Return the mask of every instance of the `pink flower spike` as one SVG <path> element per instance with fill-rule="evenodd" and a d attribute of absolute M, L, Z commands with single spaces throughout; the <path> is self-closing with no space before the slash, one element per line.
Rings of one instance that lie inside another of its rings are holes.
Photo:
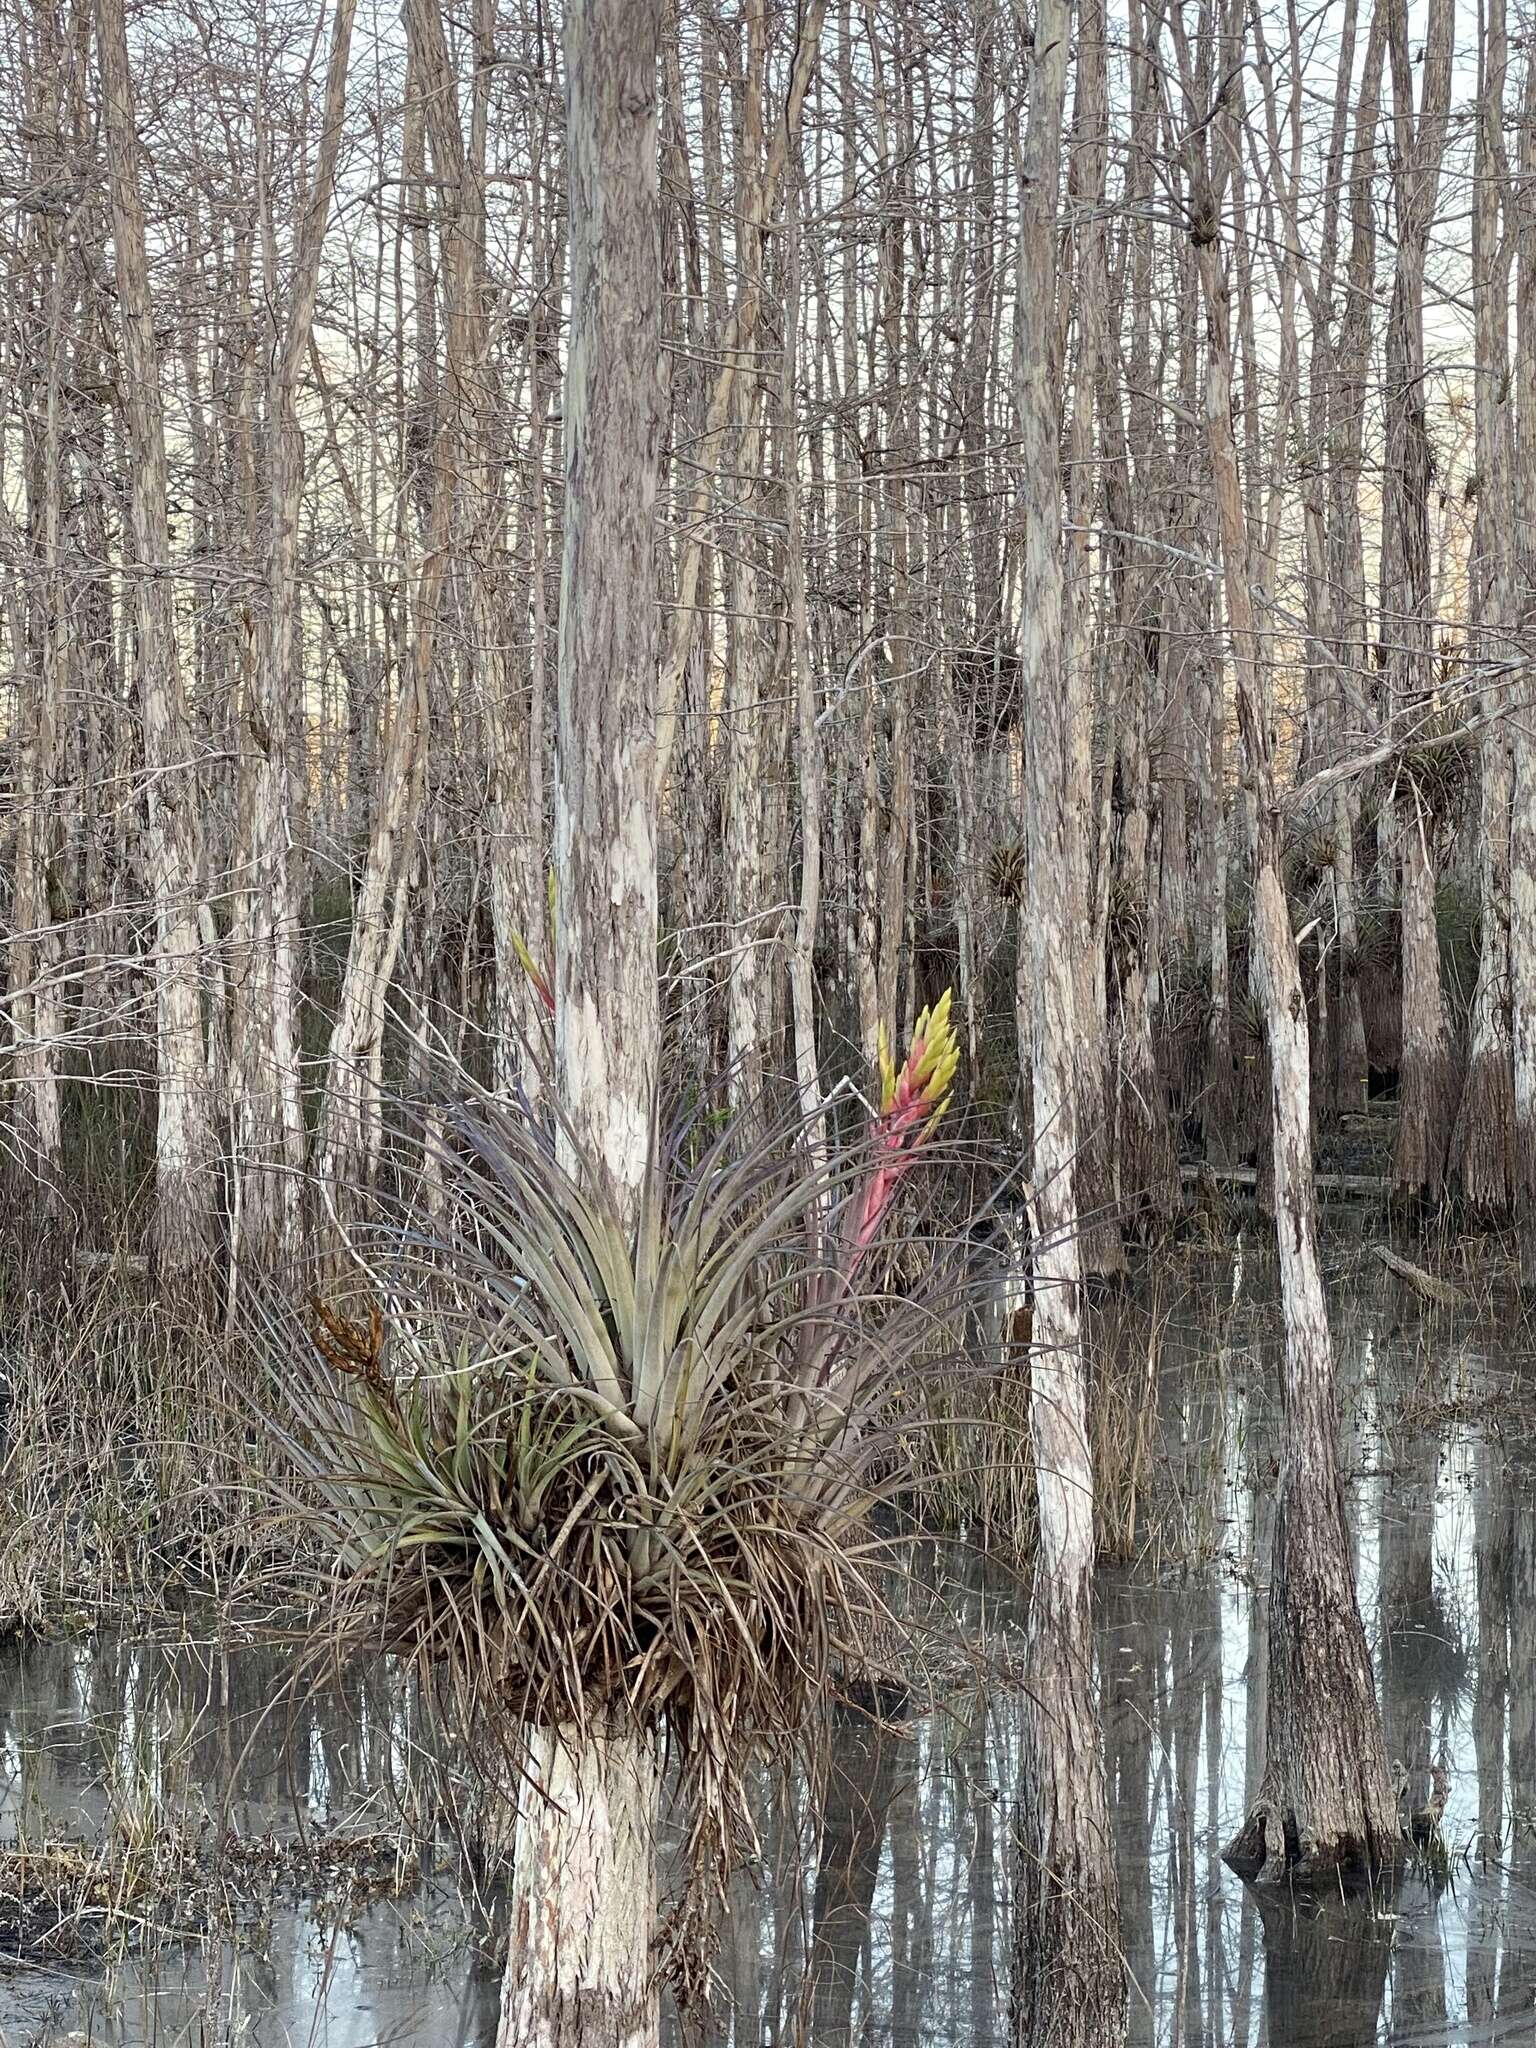
<path fill-rule="evenodd" d="M 850 1276 L 880 1227 L 893 1202 L 901 1180 L 921 1143 L 948 1105 L 960 1053 L 951 1022 L 952 994 L 947 989 L 936 1005 L 919 1016 L 907 1056 L 898 1070 L 891 1059 L 887 1034 L 882 1024 L 876 1053 L 880 1078 L 880 1105 L 871 1134 L 877 1158 L 859 1200 L 851 1244 Z"/>

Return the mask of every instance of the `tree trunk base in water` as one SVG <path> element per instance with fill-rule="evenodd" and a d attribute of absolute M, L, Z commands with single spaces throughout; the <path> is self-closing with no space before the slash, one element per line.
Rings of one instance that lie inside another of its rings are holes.
<path fill-rule="evenodd" d="M 596 1721 L 584 1730 L 536 1731 L 529 1738 L 528 1775 L 519 1800 L 513 1867 L 509 1945 L 496 2048 L 655 2048 L 660 2036 L 657 1972 L 653 1950 L 657 1917 L 656 1838 L 659 1772 L 655 1738 L 618 1724 Z"/>
<path fill-rule="evenodd" d="M 1293 1449 L 1282 1477 L 1273 1542 L 1269 1620 L 1266 1768 L 1249 1817 L 1222 1853 L 1229 1866 L 1250 1884 L 1351 1885 L 1395 1865 L 1402 1853 L 1401 1830 L 1376 1700 L 1373 1670 L 1356 1600 L 1341 1491 L 1336 1472 L 1328 1472 L 1336 1426 L 1330 1406 L 1312 1416 L 1324 1438 L 1298 1463 Z M 1294 1430 L 1305 1430 L 1294 1402 L 1288 1404 Z"/>
<path fill-rule="evenodd" d="M 1125 2039 L 1128 2023 L 1127 1982 L 1120 1936 L 1118 1886 L 1101 1743 L 1091 1675 L 1092 1648 L 1085 1608 L 1074 1615 L 1064 1602 L 1055 1612 L 1031 1617 L 1030 1692 L 1026 1701 L 1016 1840 L 1016 1911 L 1012 2037 L 1017 2048 L 1113 2048 Z"/>
<path fill-rule="evenodd" d="M 1294 1812 L 1285 1809 L 1276 1787 L 1267 1781 L 1242 1826 L 1222 1851 L 1223 1860 L 1244 1882 L 1265 1889 L 1284 1884 L 1302 1891 L 1313 1885 L 1352 1891 L 1394 1871 L 1402 1862 L 1402 1844 L 1389 1840 L 1384 1847 L 1374 1836 L 1345 1833 L 1331 1837 L 1316 1836 L 1303 1848 Z"/>

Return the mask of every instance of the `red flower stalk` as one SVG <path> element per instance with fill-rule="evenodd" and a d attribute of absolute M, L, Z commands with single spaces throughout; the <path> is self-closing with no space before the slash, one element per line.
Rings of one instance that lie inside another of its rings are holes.
<path fill-rule="evenodd" d="M 947 1108 L 960 1052 L 951 1021 L 952 992 L 947 989 L 937 1003 L 918 1017 L 908 1055 L 898 1070 L 890 1057 L 888 1037 L 882 1024 L 878 1052 L 881 1082 L 880 1108 L 871 1133 L 875 1157 L 858 1206 L 851 1241 L 850 1275 L 877 1234 L 919 1147 Z"/>

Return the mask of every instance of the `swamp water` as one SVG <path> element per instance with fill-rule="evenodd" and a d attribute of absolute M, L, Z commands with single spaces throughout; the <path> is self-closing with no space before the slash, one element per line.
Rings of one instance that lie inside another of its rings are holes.
<path fill-rule="evenodd" d="M 1333 1244 L 1333 1305 L 1362 1604 L 1376 1652 L 1391 1753 L 1425 1796 L 1438 1766 L 1446 1801 L 1438 1839 L 1392 1893 L 1295 1910 L 1288 1900 L 1259 1908 L 1218 1859 L 1253 1786 L 1261 1732 L 1263 1611 L 1255 1586 L 1272 1510 L 1275 1325 L 1272 1263 L 1219 1261 L 1141 1320 L 1133 1339 L 1156 1409 L 1147 1457 L 1157 1491 L 1128 1530 L 1140 1563 L 1103 1572 L 1099 1605 L 1107 1748 L 1136 2043 L 1207 2048 L 1330 2048 L 1536 2039 L 1536 1369 L 1523 1366 L 1510 1317 L 1419 1313 L 1360 1247 Z M 494 2041 L 497 1984 L 480 1946 L 471 1794 L 410 1677 L 386 1667 L 281 1698 L 293 1653 L 249 1642 L 147 1646 L 100 1641 L 0 1649 L 0 1859 L 62 1853 L 150 1877 L 72 1882 L 68 1923 L 48 1942 L 0 1895 L 0 2048 L 88 2042 L 479 2048 Z M 1007 2040 L 1009 1828 L 1018 1743 L 1018 1689 L 981 1658 L 931 1714 L 885 1723 L 840 1713 L 822 1784 L 763 1796 L 764 1870 L 739 1882 L 717 1960 L 720 2017 L 704 2033 L 721 2048 L 984 2047 Z M 960 1639 L 1005 1648 L 1024 1611 L 1018 1585 L 965 1545 L 914 1552 L 912 1573 L 953 1612 Z"/>

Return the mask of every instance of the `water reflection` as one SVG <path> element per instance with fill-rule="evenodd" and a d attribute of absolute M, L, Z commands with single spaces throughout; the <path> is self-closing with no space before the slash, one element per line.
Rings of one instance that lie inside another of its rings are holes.
<path fill-rule="evenodd" d="M 910 1792 L 912 1777 L 899 1733 L 875 1715 L 853 1708 L 838 1715 L 822 1800 L 820 1850 L 814 1886 L 809 1976 L 813 2037 L 827 2048 L 851 2048 L 855 2005 L 886 1839 L 892 1840 L 892 1931 L 897 1943 L 911 1926 L 911 1822 L 898 1831 L 892 1825 L 892 1809 L 900 1785 Z M 899 1831 L 906 1854 L 898 1858 L 894 1844 Z M 893 2030 L 898 1999 L 893 1981 Z M 903 1868 L 903 1884 L 896 1881 L 898 1862 Z"/>
<path fill-rule="evenodd" d="M 1465 1420 L 1480 1382 L 1503 1371 L 1471 1338 L 1439 1331 L 1430 1371 L 1416 1326 L 1394 1329 L 1378 1294 L 1361 1287 L 1335 1302 L 1361 1602 L 1377 1655 L 1387 1736 L 1413 1810 L 1444 1792 L 1442 1867 L 1413 1870 L 1390 1891 L 1304 1904 L 1245 1893 L 1218 1857 L 1258 1782 L 1266 1636 L 1262 1575 L 1272 1511 L 1274 1317 L 1261 1264 L 1252 1261 L 1235 1292 L 1229 1265 L 1159 1324 L 1159 1500 L 1147 1506 L 1140 1563 L 1102 1576 L 1098 1612 L 1106 1748 L 1136 2048 L 1405 2048 L 1536 2039 L 1536 1524 L 1529 1510 L 1535 1462 L 1510 1425 L 1486 1438 Z M 495 1978 L 473 1951 L 452 1848 L 468 1793 L 413 1681 L 382 1665 L 269 1711 L 285 1660 L 253 1647 L 153 1649 L 103 1643 L 0 1654 L 0 1839 L 47 1825 L 97 1835 L 137 1802 L 243 1836 L 346 1824 L 438 1843 L 419 1892 L 339 1922 L 319 1904 L 286 1897 L 235 1943 L 167 1948 L 153 1969 L 0 1972 L 0 2047 L 83 2036 L 119 2048 L 174 2041 L 398 2043 L 474 2048 L 494 2040 Z M 823 1767 L 809 1782 L 759 1786 L 762 1870 L 738 1877 L 721 1924 L 713 2012 L 691 2015 L 686 2038 L 714 2048 L 990 2048 L 1007 2040 L 1009 1817 L 1017 1772 L 1017 1691 L 999 1679 L 961 1686 L 933 1712 L 838 1710 Z M 956 1547 L 917 1550 L 911 1565 L 973 1639 L 993 1639 L 1023 1612 L 1010 1576 Z"/>
<path fill-rule="evenodd" d="M 1393 1921 L 1388 1903 L 1368 1893 L 1359 1897 L 1301 1901 L 1288 1897 L 1261 1899 L 1257 1908 L 1263 1931 L 1264 2006 L 1262 2039 L 1274 2048 L 1289 2042 L 1310 2044 L 1310 2048 L 1350 2048 L 1376 2040 L 1393 1952 Z"/>

